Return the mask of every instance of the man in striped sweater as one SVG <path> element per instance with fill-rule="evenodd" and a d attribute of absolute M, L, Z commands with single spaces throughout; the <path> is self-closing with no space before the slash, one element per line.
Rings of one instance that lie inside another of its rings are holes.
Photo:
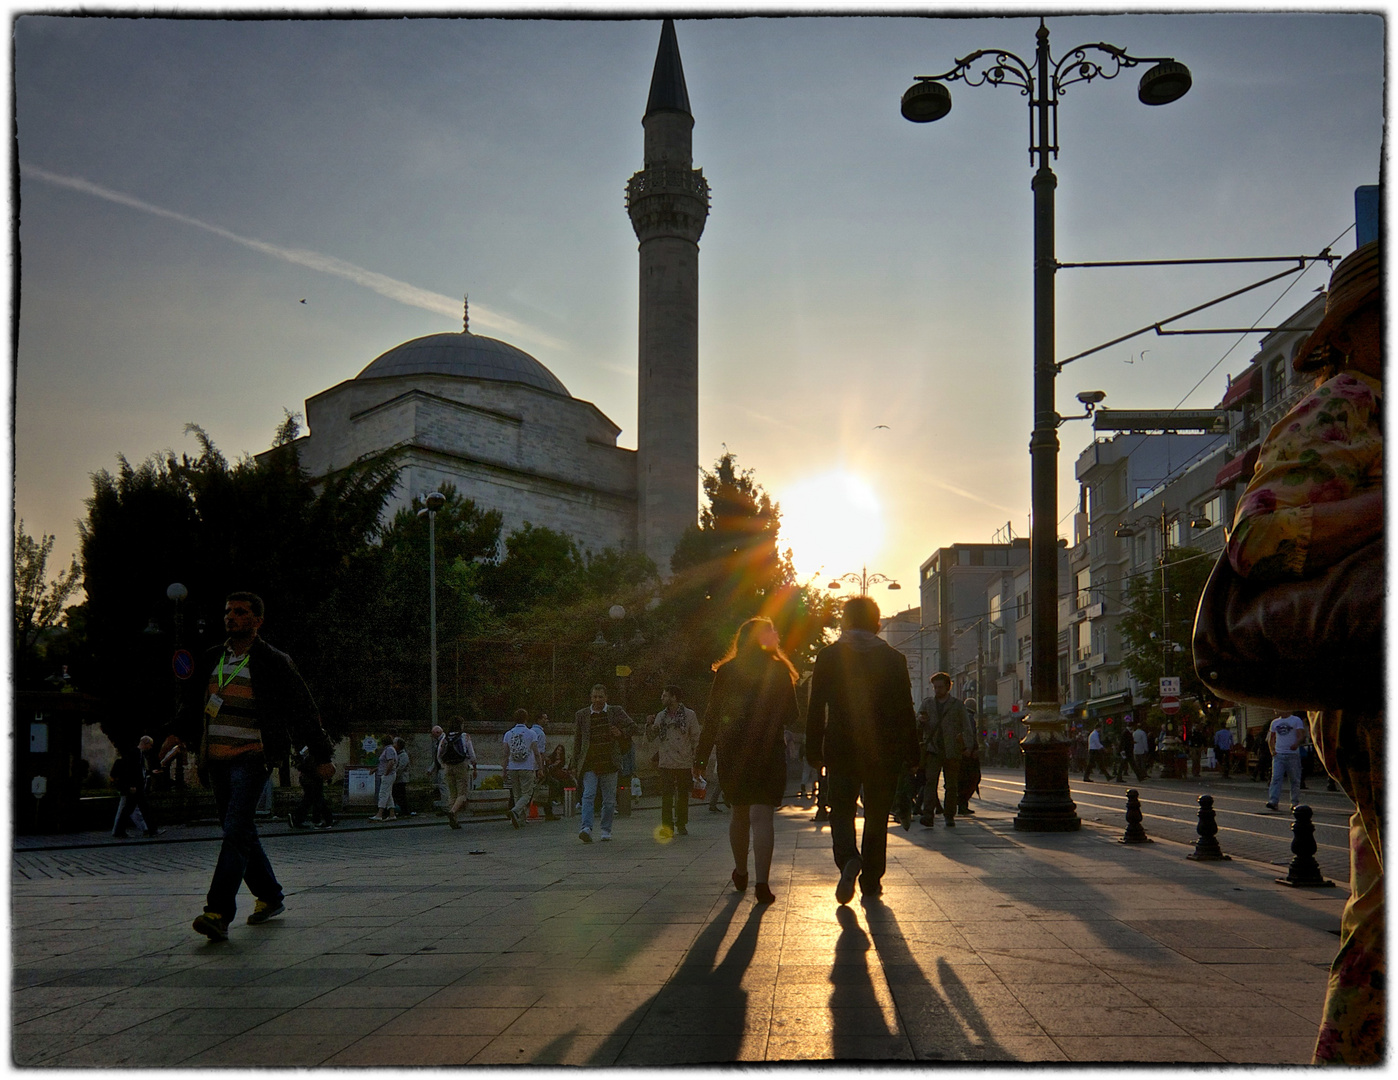
<path fill-rule="evenodd" d="M 175 726 L 188 745 L 200 745 L 201 773 L 214 792 L 224 837 L 202 915 L 194 920 L 193 929 L 214 941 L 227 941 L 228 927 L 236 911 L 236 893 L 245 880 L 255 899 L 255 908 L 246 921 L 255 926 L 283 913 L 283 893 L 261 844 L 255 824 L 255 807 L 271 770 L 295 746 L 307 748 L 307 758 L 326 780 L 333 776 L 331 749 L 310 691 L 289 656 L 267 644 L 258 636 L 265 610 L 261 598 L 249 592 L 232 592 L 226 599 L 224 620 L 228 640 L 204 654 L 187 684 Z"/>

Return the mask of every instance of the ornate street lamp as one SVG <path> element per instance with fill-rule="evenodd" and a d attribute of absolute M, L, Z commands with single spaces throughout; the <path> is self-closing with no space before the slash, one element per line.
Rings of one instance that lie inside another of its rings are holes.
<path fill-rule="evenodd" d="M 857 584 L 860 589 L 859 596 L 867 596 L 869 585 L 885 582 L 889 583 L 887 587 L 891 591 L 901 589 L 901 585 L 895 580 L 879 573 L 870 574 L 864 566 L 859 573 L 851 572 L 833 579 L 828 583 L 827 588 L 831 590 L 838 590 L 842 588 L 844 583 Z"/>
<path fill-rule="evenodd" d="M 1030 105 L 1031 162 L 1038 165 L 1031 185 L 1034 195 L 1034 424 L 1031 440 L 1031 690 L 1025 742 L 1025 794 L 1014 822 L 1017 829 L 1035 831 L 1071 831 L 1081 827 L 1068 784 L 1068 736 L 1059 711 L 1057 597 L 1058 586 L 1057 499 L 1058 426 L 1062 422 L 1055 405 L 1055 291 L 1054 194 L 1057 180 L 1048 162 L 1057 155 L 1057 105 L 1066 88 L 1075 83 L 1114 78 L 1124 69 L 1152 63 L 1138 84 L 1138 100 L 1151 106 L 1170 103 L 1187 93 L 1193 81 L 1187 68 L 1168 57 L 1134 57 L 1112 45 L 1097 43 L 1080 45 L 1055 62 L 1049 52 L 1049 31 L 1041 18 L 1033 64 L 1004 50 L 979 50 L 956 62 L 952 69 L 940 75 L 922 76 L 902 95 L 902 115 L 912 122 L 925 123 L 941 119 L 951 110 L 951 93 L 945 84 L 960 80 L 971 86 L 985 85 L 1017 87 Z"/>

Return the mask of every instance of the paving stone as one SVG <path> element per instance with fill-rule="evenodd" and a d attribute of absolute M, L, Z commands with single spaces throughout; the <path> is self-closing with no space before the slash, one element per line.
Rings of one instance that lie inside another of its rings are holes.
<path fill-rule="evenodd" d="M 12 1030 L 17 1064 L 252 1067 L 530 1065 L 678 1065 L 773 1061 L 1088 1061 L 1300 1063 L 1310 1059 L 1340 902 L 1271 885 L 1278 869 L 1238 858 L 1225 869 L 1181 865 L 1181 845 L 1165 853 L 1122 850 L 1112 829 L 1042 837 L 1013 834 L 1010 813 L 988 809 L 954 833 L 891 832 L 884 902 L 838 906 L 828 833 L 811 825 L 809 809 L 779 811 L 773 906 L 761 907 L 727 887 L 726 818 L 692 827 L 694 844 L 661 846 L 619 824 L 617 844 L 587 851 L 566 831 L 535 828 L 467 838 L 497 851 L 469 864 L 474 878 L 461 884 L 461 838 L 441 827 L 282 837 L 272 857 L 297 899 L 288 916 L 214 946 L 188 930 L 188 913 L 202 906 L 214 844 L 158 874 L 91 861 L 83 878 L 11 879 L 14 927 L 31 927 L 12 952 Z M 390 870 L 391 888 L 359 885 L 365 853 Z M 247 1004 L 239 1013 L 222 1008 L 230 998 Z M 1229 1035 L 1238 1025 L 1267 1038 Z"/>
<path fill-rule="evenodd" d="M 1056 1036 L 1055 1041 L 1069 1060 L 1089 1062 L 1197 1064 L 1225 1062 L 1224 1058 L 1200 1041 L 1184 1036 L 1132 1036 L 1128 1037 Z"/>
<path fill-rule="evenodd" d="M 445 1035 L 416 1035 L 408 1039 L 397 1033 L 384 1035 L 369 1035 L 359 1039 L 346 1048 L 324 1060 L 324 1067 L 437 1067 L 466 1065 L 491 1042 L 491 1036 Z"/>

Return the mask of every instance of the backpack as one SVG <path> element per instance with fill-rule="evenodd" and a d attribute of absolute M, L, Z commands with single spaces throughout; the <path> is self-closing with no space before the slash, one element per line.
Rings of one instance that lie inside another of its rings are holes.
<path fill-rule="evenodd" d="M 445 735 L 439 758 L 443 764 L 458 764 L 467 760 L 468 756 L 465 751 L 462 737 L 460 732 L 452 732 Z"/>
<path fill-rule="evenodd" d="M 510 762 L 516 764 L 525 763 L 532 760 L 532 742 L 527 731 L 523 733 L 515 734 L 510 737 Z"/>

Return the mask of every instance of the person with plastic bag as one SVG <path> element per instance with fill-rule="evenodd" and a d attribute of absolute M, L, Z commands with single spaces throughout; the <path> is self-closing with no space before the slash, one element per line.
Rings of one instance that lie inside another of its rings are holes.
<path fill-rule="evenodd" d="M 1292 357 L 1294 370 L 1316 376 L 1316 385 L 1271 430 L 1261 446 L 1255 472 L 1238 505 L 1226 553 L 1235 574 L 1251 582 L 1297 582 L 1321 577 L 1350 558 L 1381 551 L 1383 535 L 1383 311 L 1380 245 L 1375 240 L 1343 259 L 1332 273 L 1323 320 Z M 1356 805 L 1350 820 L 1351 894 L 1342 915 L 1340 948 L 1330 970 L 1326 1001 L 1314 1053 L 1315 1063 L 1374 1064 L 1384 1061 L 1386 1033 L 1386 967 L 1382 824 L 1385 795 L 1385 748 L 1382 663 L 1367 664 L 1341 678 L 1333 668 L 1321 673 L 1325 700 L 1308 714 L 1311 737 L 1321 763 Z M 1355 604 L 1382 603 L 1381 588 L 1351 598 Z M 1359 642 L 1381 656 L 1382 621 L 1374 640 Z M 1347 644 L 1348 656 L 1370 651 Z M 1314 652 L 1328 641 L 1304 643 Z"/>

